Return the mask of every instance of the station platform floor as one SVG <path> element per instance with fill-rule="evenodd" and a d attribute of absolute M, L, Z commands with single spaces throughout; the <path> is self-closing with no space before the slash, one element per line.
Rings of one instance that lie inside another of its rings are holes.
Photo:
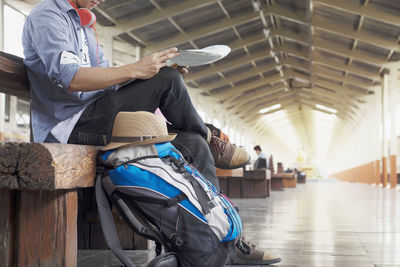
<path fill-rule="evenodd" d="M 244 228 L 244 236 L 261 247 L 270 249 L 280 254 L 282 262 L 275 265 L 289 267 L 299 266 L 306 267 L 331 267 L 335 266 L 346 267 L 400 267 L 400 191 L 362 184 L 339 182 L 329 179 L 309 179 L 306 184 L 300 184 L 295 188 L 287 188 L 283 191 L 272 191 L 271 197 L 266 199 L 233 199 L 239 208 Z M 86 251 L 80 251 L 79 256 L 78 266 L 82 267 L 91 266 L 112 266 L 118 263 L 110 256 L 109 252 L 100 251 L 95 255 Z M 139 265 L 146 262 L 146 252 L 133 251 L 129 252 Z M 97 263 L 93 265 L 94 257 Z"/>

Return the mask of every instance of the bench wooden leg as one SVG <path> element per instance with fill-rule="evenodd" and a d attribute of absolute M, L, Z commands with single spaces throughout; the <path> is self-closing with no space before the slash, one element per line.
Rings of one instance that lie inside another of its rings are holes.
<path fill-rule="evenodd" d="M 282 181 L 283 179 L 282 184 L 283 182 L 283 187 L 290 188 L 295 188 L 297 184 L 297 180 L 293 178 L 283 178 Z"/>
<path fill-rule="evenodd" d="M 283 188 L 283 180 L 281 178 L 275 179 L 277 178 L 272 178 L 271 181 L 271 190 L 282 190 Z"/>
<path fill-rule="evenodd" d="M 13 266 L 13 248 L 12 244 L 14 244 L 14 216 L 13 211 L 14 213 L 13 205 L 14 193 L 12 190 L 4 189 L 0 189 L 0 266 Z"/>
<path fill-rule="evenodd" d="M 1 232 L 5 231 L 9 237 L 4 239 L 1 235 L 0 246 L 0 256 L 3 254 L 11 255 L 4 258 L 0 257 L 0 266 L 77 266 L 77 192 L 73 191 L 63 190 L 50 191 L 44 190 L 38 191 L 17 191 L 9 192 L 8 203 L 11 204 L 7 214 L 0 213 L 0 228 Z M 7 205 L 7 201 L 6 197 L 1 197 L 0 207 Z M 6 222 L 15 222 L 10 226 Z M 11 252 L 8 250 L 15 248 Z"/>

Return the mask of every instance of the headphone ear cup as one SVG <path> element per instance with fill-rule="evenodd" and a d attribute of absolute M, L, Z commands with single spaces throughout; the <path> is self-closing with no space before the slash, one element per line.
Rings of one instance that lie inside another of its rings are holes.
<path fill-rule="evenodd" d="M 96 22 L 96 17 L 94 13 L 88 9 L 84 8 L 80 8 L 78 11 L 80 17 L 81 25 L 84 27 L 89 28 L 94 27 L 94 26 Z"/>

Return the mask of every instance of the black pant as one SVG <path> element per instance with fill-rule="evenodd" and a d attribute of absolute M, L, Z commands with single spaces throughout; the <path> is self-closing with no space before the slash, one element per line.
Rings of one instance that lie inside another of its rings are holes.
<path fill-rule="evenodd" d="M 91 145 L 105 145 L 110 141 L 114 119 L 119 111 L 143 111 L 154 112 L 158 106 L 166 118 L 172 125 L 168 127 L 170 132 L 174 132 L 178 134 L 172 143 L 182 152 L 186 159 L 200 171 L 218 190 L 219 186 L 215 171 L 215 164 L 207 143 L 205 139 L 207 135 L 207 129 L 204 123 L 193 106 L 181 75 L 177 70 L 167 67 L 163 67 L 159 73 L 152 78 L 147 80 L 136 80 L 123 87 L 116 91 L 110 90 L 97 100 L 86 108 L 73 130 L 67 143 Z"/>

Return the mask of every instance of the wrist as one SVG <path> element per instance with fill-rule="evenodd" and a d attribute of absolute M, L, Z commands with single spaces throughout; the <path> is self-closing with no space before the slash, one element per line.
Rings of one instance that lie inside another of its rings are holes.
<path fill-rule="evenodd" d="M 128 64 L 126 65 L 125 65 L 121 67 L 124 77 L 124 78 L 131 79 L 135 79 L 137 78 L 136 71 L 134 69 L 133 64 Z"/>

